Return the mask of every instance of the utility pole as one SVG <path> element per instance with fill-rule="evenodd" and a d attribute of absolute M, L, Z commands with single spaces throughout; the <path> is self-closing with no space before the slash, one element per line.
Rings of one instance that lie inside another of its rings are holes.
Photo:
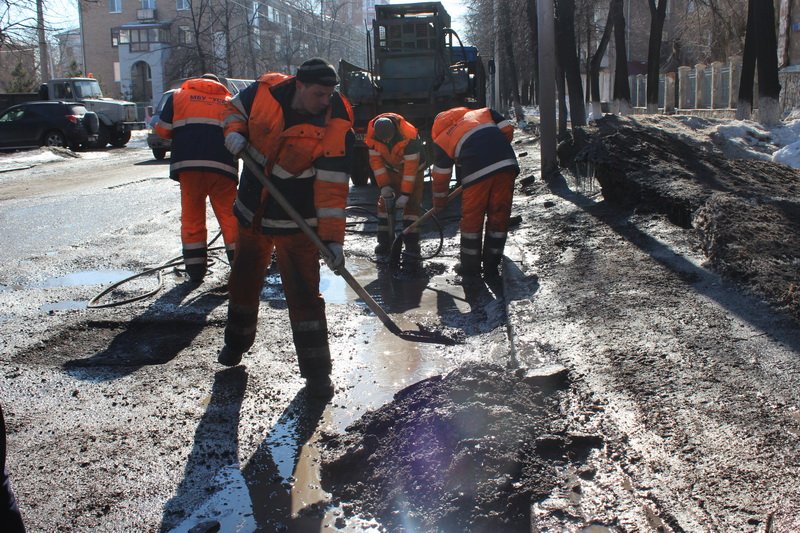
<path fill-rule="evenodd" d="M 39 54 L 40 58 L 41 83 L 46 83 L 50 78 L 50 62 L 48 49 L 45 32 L 43 9 L 43 0 L 36 0 L 37 14 L 37 27 Z"/>
<path fill-rule="evenodd" d="M 539 107 L 540 113 L 540 138 L 541 170 L 543 179 L 547 180 L 558 171 L 556 147 L 556 104 L 555 100 L 556 88 L 555 80 L 556 76 L 555 44 L 554 31 L 554 5 L 552 1 L 541 1 L 537 1 L 538 26 L 538 49 L 540 93 Z"/>
<path fill-rule="evenodd" d="M 501 68 L 500 47 L 499 9 L 498 0 L 493 0 L 493 18 L 494 40 L 493 46 L 494 48 L 494 71 L 492 75 L 492 108 L 502 113 L 501 106 L 502 106 L 500 90 L 500 72 Z"/>

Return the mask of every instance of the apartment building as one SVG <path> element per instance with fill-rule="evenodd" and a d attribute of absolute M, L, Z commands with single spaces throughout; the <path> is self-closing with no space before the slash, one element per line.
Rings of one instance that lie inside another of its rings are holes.
<path fill-rule="evenodd" d="M 174 80 L 210 72 L 233 78 L 255 78 L 265 71 L 274 70 L 292 73 L 306 57 L 321 56 L 336 64 L 337 60 L 365 54 L 363 30 L 351 24 L 320 16 L 312 3 L 272 0 L 102 0 L 96 3 L 79 2 L 87 73 L 91 73 L 100 82 L 105 94 L 153 106 Z"/>

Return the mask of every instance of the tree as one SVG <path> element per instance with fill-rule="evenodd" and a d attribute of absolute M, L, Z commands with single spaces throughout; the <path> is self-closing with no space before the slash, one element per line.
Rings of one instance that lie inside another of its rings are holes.
<path fill-rule="evenodd" d="M 778 77 L 777 44 L 775 29 L 774 7 L 771 1 L 749 0 L 747 26 L 744 49 L 742 71 L 737 108 L 737 118 L 749 118 L 753 105 L 753 88 L 756 66 L 758 71 L 759 103 L 759 121 L 766 125 L 774 125 L 780 121 L 779 99 L 780 85 Z"/>
<path fill-rule="evenodd" d="M 11 74 L 12 78 L 6 87 L 6 91 L 14 93 L 21 93 L 32 92 L 36 89 L 37 81 L 29 75 L 28 71 L 21 62 L 18 62 L 13 70 Z"/>
<path fill-rule="evenodd" d="M 567 89 L 569 97 L 571 123 L 573 127 L 586 125 L 586 116 L 583 98 L 583 90 L 580 75 L 580 66 L 575 45 L 575 7 L 574 0 L 556 0 L 556 46 L 558 61 L 566 79 Z"/>
<path fill-rule="evenodd" d="M 610 0 L 608 14 L 603 33 L 598 43 L 597 48 L 591 59 L 590 64 L 589 82 L 591 89 L 592 112 L 591 115 L 594 119 L 602 118 L 601 99 L 599 81 L 599 73 L 602 60 L 606 52 L 607 48 L 613 28 L 615 3 L 620 3 L 620 0 Z"/>
<path fill-rule="evenodd" d="M 611 5 L 612 11 L 615 42 L 615 72 L 613 92 L 613 97 L 615 105 L 622 115 L 630 114 L 632 110 L 631 104 L 630 89 L 628 82 L 628 66 L 626 49 L 625 28 L 625 19 L 623 11 L 623 0 L 613 0 Z"/>
<path fill-rule="evenodd" d="M 83 71 L 79 65 L 78 65 L 77 61 L 73 59 L 70 63 L 67 71 L 65 74 L 66 77 L 81 77 L 84 75 Z"/>
<path fill-rule="evenodd" d="M 648 0 L 651 16 L 650 33 L 648 47 L 647 76 L 647 113 L 656 113 L 658 109 L 658 99 L 659 77 L 661 53 L 661 46 L 663 30 L 666 13 L 667 0 Z"/>

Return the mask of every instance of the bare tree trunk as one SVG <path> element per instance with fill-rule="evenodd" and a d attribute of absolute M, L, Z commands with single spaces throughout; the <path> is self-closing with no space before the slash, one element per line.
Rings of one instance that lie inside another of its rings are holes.
<path fill-rule="evenodd" d="M 567 121 L 568 111 L 566 103 L 566 97 L 565 92 L 566 88 L 564 71 L 560 66 L 556 66 L 556 73 L 557 77 L 556 81 L 556 85 L 558 96 L 558 138 L 561 139 L 568 135 L 567 126 Z"/>
<path fill-rule="evenodd" d="M 526 10 L 530 31 L 531 53 L 533 60 L 533 64 L 531 84 L 533 89 L 531 97 L 536 106 L 539 104 L 539 81 L 538 77 L 539 73 L 538 53 L 538 20 L 536 0 L 527 0 L 526 5 Z"/>
<path fill-rule="evenodd" d="M 614 18 L 615 50 L 616 54 L 615 77 L 613 93 L 615 105 L 618 109 L 621 115 L 631 114 L 632 112 L 630 93 L 630 89 L 628 81 L 628 71 L 625 32 L 625 20 L 623 10 L 623 0 L 612 0 L 612 7 Z"/>
<path fill-rule="evenodd" d="M 597 49 L 591 60 L 590 77 L 590 81 L 592 105 L 592 111 L 591 115 L 593 119 L 600 119 L 603 115 L 601 105 L 601 99 L 599 83 L 599 72 L 601 63 L 607 49 L 613 27 L 614 20 L 613 15 L 614 10 L 613 5 L 617 0 L 610 0 L 610 5 L 606 24 Z"/>
<path fill-rule="evenodd" d="M 40 59 L 41 82 L 45 83 L 51 79 L 49 53 L 46 38 L 45 31 L 43 9 L 43 0 L 36 0 L 37 18 L 37 24 L 38 44 Z"/>
<path fill-rule="evenodd" d="M 780 86 L 778 75 L 777 46 L 777 40 L 775 32 L 775 23 L 774 6 L 771 2 L 758 2 L 756 8 L 758 15 L 756 19 L 757 43 L 758 84 L 759 92 L 759 122 L 767 126 L 773 126 L 781 122 L 781 111 L 779 106 Z"/>
<path fill-rule="evenodd" d="M 659 0 L 656 6 L 656 0 L 649 0 L 649 4 L 651 16 L 650 33 L 648 47 L 647 80 L 647 113 L 658 113 L 658 98 L 661 42 L 666 12 L 667 0 Z"/>
<path fill-rule="evenodd" d="M 558 0 L 556 7 L 556 28 L 557 56 L 565 77 L 568 89 L 570 109 L 570 120 L 573 127 L 586 125 L 586 115 L 583 100 L 583 90 L 580 75 L 580 66 L 575 47 L 575 40 L 574 17 L 575 8 L 573 0 Z"/>
<path fill-rule="evenodd" d="M 755 78 L 755 74 L 757 38 L 755 26 L 755 3 L 760 0 L 748 0 L 748 13 L 747 24 L 743 54 L 743 58 L 739 90 L 737 105 L 736 119 L 745 120 L 750 119 L 752 113 L 754 94 L 753 86 Z"/>
<path fill-rule="evenodd" d="M 520 100 L 518 75 L 512 38 L 510 30 L 511 26 L 510 14 L 508 9 L 500 9 L 501 15 L 501 27 L 505 30 L 501 32 L 501 39 L 503 43 L 506 61 L 508 66 L 508 82 L 511 87 L 511 96 L 516 122 L 524 121 L 524 112 Z"/>

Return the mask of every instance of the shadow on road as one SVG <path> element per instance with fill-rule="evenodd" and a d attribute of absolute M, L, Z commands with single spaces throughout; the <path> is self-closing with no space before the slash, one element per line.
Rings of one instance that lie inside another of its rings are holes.
<path fill-rule="evenodd" d="M 228 300 L 224 293 L 211 289 L 190 300 L 184 301 L 199 287 L 188 282 L 179 284 L 164 293 L 141 315 L 127 322 L 105 321 L 93 321 L 85 324 L 79 332 L 71 332 L 63 349 L 81 350 L 94 349 L 99 350 L 88 358 L 77 358 L 66 361 L 63 365 L 64 370 L 77 379 L 92 381 L 106 381 L 121 378 L 134 372 L 143 366 L 164 364 L 172 360 L 183 350 L 190 346 L 195 338 L 209 325 L 205 317 L 214 309 Z M 86 337 L 82 342 L 78 335 Z"/>

